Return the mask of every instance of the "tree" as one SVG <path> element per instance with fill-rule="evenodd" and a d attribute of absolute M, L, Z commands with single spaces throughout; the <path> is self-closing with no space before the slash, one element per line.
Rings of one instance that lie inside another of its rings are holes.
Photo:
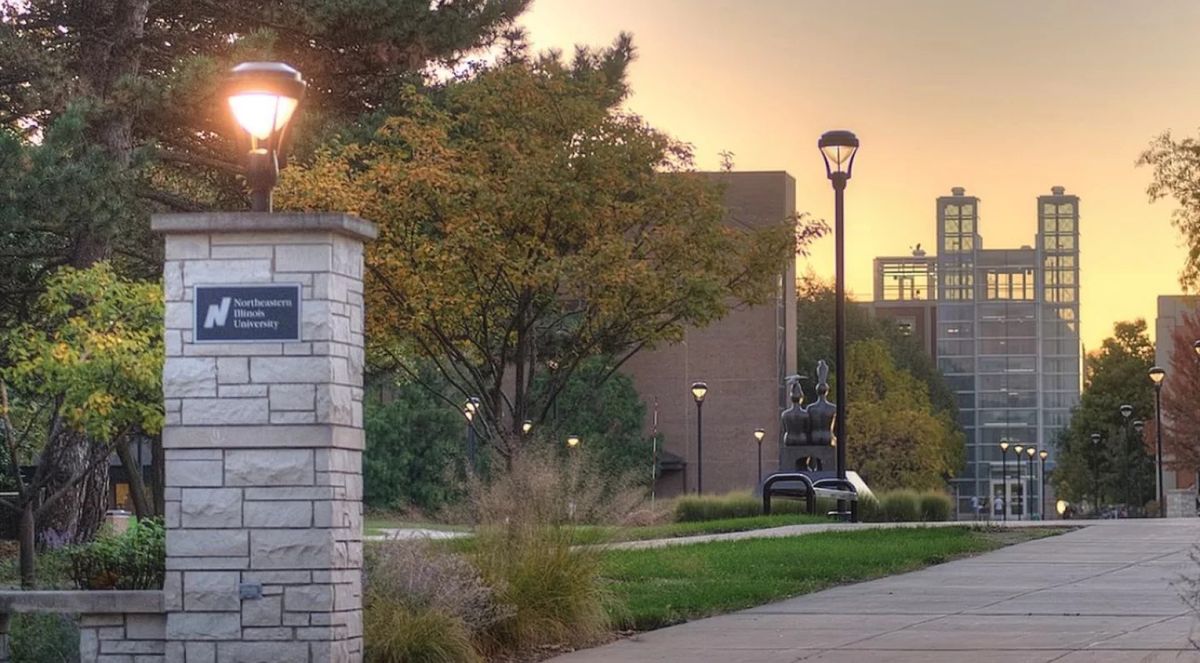
<path fill-rule="evenodd" d="M 1172 213 L 1172 223 L 1180 232 L 1188 249 L 1187 257 L 1180 275 L 1180 283 L 1186 289 L 1194 289 L 1200 285 L 1200 178 L 1196 177 L 1200 169 L 1200 140 L 1190 137 L 1176 140 L 1168 130 L 1156 137 L 1138 159 L 1137 165 L 1152 167 L 1152 179 L 1146 190 L 1152 202 L 1168 197 L 1174 198 L 1178 206 Z"/>
<path fill-rule="evenodd" d="M 847 433 L 850 442 L 847 448 L 847 462 L 875 489 L 887 490 L 903 488 L 920 490 L 939 488 L 962 467 L 964 455 L 964 436 L 948 413 L 933 411 L 926 386 L 909 373 L 897 367 L 885 343 L 877 339 L 854 342 L 847 348 Z"/>
<path fill-rule="evenodd" d="M 857 302 L 848 300 L 846 310 L 846 340 L 848 344 L 866 340 L 880 340 L 884 342 L 894 363 L 925 384 L 934 407 L 940 412 L 947 413 L 953 421 L 957 419 L 957 407 L 954 397 L 929 353 L 912 337 L 903 333 L 893 321 L 874 318 L 866 307 Z M 832 285 L 810 273 L 797 283 L 797 320 L 798 374 L 812 378 L 818 361 L 823 359 L 834 369 L 834 339 L 835 291 Z M 815 399 L 815 382 L 810 379 L 803 383 L 808 403 Z"/>
<path fill-rule="evenodd" d="M 380 224 L 380 238 L 367 247 L 368 348 L 374 364 L 411 372 L 414 356 L 433 362 L 461 400 L 481 397 L 483 420 L 499 454 L 508 459 L 521 448 L 521 421 L 544 422 L 552 404 L 586 358 L 612 356 L 605 379 L 638 350 L 679 339 L 687 325 L 701 326 L 719 318 L 736 302 L 759 303 L 770 293 L 793 240 L 790 219 L 761 232 L 724 226 L 720 192 L 711 180 L 691 173 L 691 149 L 616 107 L 625 96 L 624 71 L 634 51 L 628 37 L 623 35 L 610 50 L 579 50 L 569 64 L 556 54 L 533 57 L 519 51 L 472 79 L 447 87 L 437 98 L 410 92 L 405 114 L 387 118 L 369 141 L 350 142 L 322 151 L 312 163 L 286 172 L 279 194 L 282 203 L 297 209 L 349 209 Z M 536 401 L 532 386 L 539 377 L 547 384 Z"/>
<path fill-rule="evenodd" d="M 1073 502 L 1089 501 L 1095 506 L 1106 497 L 1139 506 L 1153 497 L 1153 465 L 1143 445 L 1136 443 L 1128 424 L 1137 418 L 1151 423 L 1154 414 L 1153 393 L 1147 386 L 1147 373 L 1154 360 L 1154 348 L 1149 340 L 1145 320 L 1138 320 L 1115 323 L 1112 336 L 1103 341 L 1101 347 L 1085 357 L 1085 383 L 1078 407 L 1073 411 L 1070 423 L 1056 441 L 1057 455 L 1052 480 L 1060 497 Z M 1127 423 L 1119 408 L 1126 404 L 1133 406 L 1133 413 Z M 1098 447 L 1090 440 L 1093 433 L 1101 434 L 1101 442 Z"/>
<path fill-rule="evenodd" d="M 158 285 L 133 282 L 118 278 L 106 262 L 86 270 L 62 269 L 50 278 L 49 286 L 31 310 L 27 321 L 0 337 L 0 355 L 5 359 L 0 374 L 0 410 L 7 476 L 16 488 L 16 499 L 0 499 L 0 505 L 20 515 L 20 567 L 22 587 L 31 589 L 35 583 L 34 538 L 37 519 L 54 516 L 56 507 L 88 481 L 103 481 L 102 495 L 107 495 L 107 461 L 114 449 L 126 444 L 133 433 L 157 433 L 162 427 L 161 387 L 163 303 Z M 72 542 L 89 538 L 100 518 L 92 514 L 76 514 L 65 533 Z M 32 475 L 25 474 L 20 467 L 37 461 Z M 102 514 L 106 504 L 95 505 Z"/>
<path fill-rule="evenodd" d="M 1174 331 L 1170 340 L 1173 352 L 1167 378 L 1164 382 L 1162 396 L 1162 413 L 1164 425 L 1164 454 L 1172 457 L 1172 469 L 1193 472 L 1200 467 L 1200 361 L 1192 345 L 1200 338 L 1200 310 L 1184 314 L 1181 324 Z"/>
<path fill-rule="evenodd" d="M 363 459 L 364 485 L 364 502 L 370 508 L 403 510 L 415 507 L 424 511 L 436 511 L 461 497 L 464 464 L 458 461 L 463 458 L 465 423 L 461 411 L 450 407 L 423 387 L 405 378 L 397 379 L 379 375 L 374 380 L 380 384 L 369 390 L 373 395 L 364 402 L 364 423 L 366 442 Z"/>

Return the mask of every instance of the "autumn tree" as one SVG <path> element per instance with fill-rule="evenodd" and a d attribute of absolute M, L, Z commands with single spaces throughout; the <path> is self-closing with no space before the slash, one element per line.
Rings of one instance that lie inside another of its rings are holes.
<path fill-rule="evenodd" d="M 1172 357 L 1167 376 L 1163 384 L 1162 401 L 1164 428 L 1164 455 L 1171 458 L 1172 469 L 1193 472 L 1200 467 L 1200 361 L 1193 344 L 1200 339 L 1200 310 L 1183 314 L 1182 323 L 1174 331 L 1170 340 L 1172 347 Z M 1155 438 L 1148 436 L 1149 441 Z"/>
<path fill-rule="evenodd" d="M 1154 347 L 1149 339 L 1145 320 L 1138 320 L 1115 323 L 1112 336 L 1104 339 L 1100 348 L 1085 357 L 1084 388 L 1069 425 L 1056 441 L 1056 465 L 1051 478 L 1059 497 L 1074 502 L 1118 501 L 1139 507 L 1154 496 L 1153 463 L 1144 446 L 1134 439 L 1131 422 L 1139 419 L 1150 422 L 1154 414 L 1153 393 L 1148 387 L 1147 373 L 1154 361 Z M 1120 412 L 1121 405 L 1133 406 L 1133 414 L 1126 420 Z M 1090 439 L 1093 432 L 1102 435 L 1098 446 Z"/>
<path fill-rule="evenodd" d="M 685 326 L 710 324 L 738 302 L 758 303 L 771 293 L 792 244 L 793 220 L 781 217 L 775 226 L 758 232 L 724 225 L 721 192 L 711 179 L 692 172 L 692 150 L 618 107 L 626 93 L 624 74 L 633 50 L 626 36 L 609 49 L 580 49 L 569 63 L 556 53 L 535 56 L 513 51 L 499 65 L 431 96 L 411 92 L 404 113 L 386 118 L 372 136 L 323 150 L 313 162 L 286 172 L 277 199 L 290 208 L 351 210 L 380 224 L 380 237 L 367 248 L 368 351 L 376 367 L 412 372 L 412 357 L 433 361 L 461 398 L 480 397 L 487 429 L 501 454 L 509 458 L 520 447 L 522 420 L 543 422 L 559 393 L 588 357 L 612 357 L 602 381 L 638 350 L 679 339 Z M 539 378 L 547 384 L 536 399 L 531 385 Z"/>
<path fill-rule="evenodd" d="M 0 419 L 5 461 L 3 471 L 17 492 L 16 498 L 0 498 L 0 505 L 19 515 L 20 571 L 23 588 L 35 585 L 34 548 L 38 519 L 53 516 L 57 504 L 79 494 L 107 494 L 108 460 L 114 450 L 128 458 L 128 442 L 134 433 L 157 433 L 162 425 L 161 391 L 162 341 L 160 325 L 164 309 L 158 285 L 121 280 L 106 262 L 85 270 L 64 268 L 51 277 L 46 291 L 35 302 L 26 321 L 0 337 L 0 355 L 4 360 L 0 375 Z M 71 528 L 60 532 L 73 542 L 89 538 L 107 505 L 82 499 L 78 503 L 97 512 L 57 526 Z M 135 479 L 134 488 L 143 504 L 146 498 L 139 481 Z M 87 441 L 82 444 L 61 444 L 63 437 Z M 99 490 L 87 487 L 89 482 L 101 482 Z M 35 464 L 31 475 L 21 467 Z"/>
<path fill-rule="evenodd" d="M 873 489 L 887 490 L 904 488 L 917 490 L 943 488 L 947 480 L 955 475 L 963 464 L 965 438 L 949 413 L 934 411 L 926 385 L 895 365 L 886 343 L 877 339 L 854 342 L 847 348 L 847 464 L 864 478 Z"/>

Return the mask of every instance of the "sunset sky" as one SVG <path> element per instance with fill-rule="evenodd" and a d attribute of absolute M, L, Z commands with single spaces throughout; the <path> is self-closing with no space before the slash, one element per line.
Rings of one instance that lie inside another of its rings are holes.
<path fill-rule="evenodd" d="M 980 197 L 981 233 L 987 249 L 1034 244 L 1036 199 L 1056 184 L 1081 197 L 1082 336 L 1088 350 L 1096 348 L 1117 320 L 1146 317 L 1152 334 L 1156 295 L 1179 293 L 1177 277 L 1185 255 L 1177 233 L 1169 224 L 1172 201 L 1150 204 L 1144 191 L 1151 172 L 1133 164 L 1152 138 L 1164 130 L 1193 135 L 1200 124 L 1200 2 L 977 0 L 824 2 L 783 0 L 537 0 L 524 21 L 535 47 L 571 49 L 575 44 L 606 45 L 622 30 L 633 32 L 639 56 L 630 73 L 634 93 L 627 106 L 653 125 L 695 145 L 699 169 L 717 169 L 721 150 L 732 151 L 737 170 L 786 170 L 797 179 L 797 208 L 832 221 L 832 196 L 815 143 L 822 131 L 841 127 L 855 131 L 863 144 L 847 192 L 847 283 L 860 298 L 871 298 L 871 261 L 875 256 L 905 254 L 914 243 L 935 246 L 934 200 L 957 185 Z M 809 263 L 819 275 L 833 274 L 833 241 L 817 243 Z"/>

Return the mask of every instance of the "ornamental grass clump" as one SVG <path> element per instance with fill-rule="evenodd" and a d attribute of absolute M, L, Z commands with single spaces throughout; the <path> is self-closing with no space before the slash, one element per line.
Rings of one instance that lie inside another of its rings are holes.
<path fill-rule="evenodd" d="M 920 505 L 917 493 L 909 490 L 894 490 L 879 495 L 880 511 L 882 516 L 881 520 L 885 522 L 915 522 L 920 520 Z"/>
<path fill-rule="evenodd" d="M 685 495 L 676 499 L 674 508 L 675 522 L 692 522 L 762 516 L 762 500 L 748 491 L 734 491 L 720 495 Z M 795 514 L 804 512 L 805 504 L 804 500 L 782 499 L 775 499 L 772 505 L 772 513 L 783 514 Z"/>
<path fill-rule="evenodd" d="M 549 646 L 576 646 L 591 643 L 607 635 L 612 625 L 609 615 L 614 600 L 601 578 L 602 552 L 595 546 L 574 546 L 577 525 L 597 526 L 622 524 L 627 514 L 635 513 L 644 495 L 628 483 L 587 470 L 578 450 L 565 458 L 550 451 L 528 451 L 513 460 L 510 467 L 487 483 L 475 486 L 473 506 L 478 525 L 472 559 L 495 591 L 499 602 L 512 608 L 512 613 L 491 627 L 492 645 L 501 651 L 525 650 Z"/>
<path fill-rule="evenodd" d="M 365 561 L 364 614 L 365 658 L 369 663 L 432 663 L 471 662 L 483 660 L 480 652 L 488 646 L 490 628 L 511 613 L 511 609 L 497 601 L 496 593 L 484 580 L 477 569 L 466 559 L 422 541 L 412 542 L 384 542 L 368 547 Z"/>
<path fill-rule="evenodd" d="M 953 509 L 952 497 L 939 491 L 927 491 L 920 494 L 918 498 L 921 520 L 928 522 L 940 522 L 950 520 Z"/>

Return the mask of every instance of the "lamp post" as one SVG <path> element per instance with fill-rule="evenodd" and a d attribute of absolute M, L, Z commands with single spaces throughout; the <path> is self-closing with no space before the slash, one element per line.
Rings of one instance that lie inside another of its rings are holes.
<path fill-rule="evenodd" d="M 1032 446 L 1026 448 L 1026 452 L 1028 459 L 1029 492 L 1032 493 L 1035 481 L 1034 464 L 1034 458 L 1038 451 Z M 1030 519 L 1034 520 L 1035 511 L 1034 507 L 1035 503 L 1030 495 L 1028 502 L 1030 506 Z"/>
<path fill-rule="evenodd" d="M 1002 440 L 999 445 L 1002 452 L 1002 511 L 1003 521 L 1007 522 L 1008 510 L 1008 495 L 1007 472 L 1006 466 L 1007 460 L 1007 454 L 1010 444 L 1007 440 Z"/>
<path fill-rule="evenodd" d="M 708 388 L 706 383 L 702 381 L 692 383 L 691 390 L 697 409 L 697 494 L 702 494 L 702 407 Z"/>
<path fill-rule="evenodd" d="M 1023 445 L 1018 444 L 1013 446 L 1015 454 L 1016 480 L 1018 492 L 1013 501 L 1017 509 L 1017 519 L 1021 520 L 1023 515 L 1024 507 L 1024 487 L 1022 482 L 1021 463 L 1021 455 L 1024 449 Z"/>
<path fill-rule="evenodd" d="M 1139 445 L 1144 447 L 1144 421 L 1140 419 L 1133 421 L 1132 426 Z M 1140 502 L 1139 508 L 1145 506 L 1144 489 L 1139 480 L 1136 486 L 1136 497 L 1138 502 Z M 1135 456 L 1139 461 L 1144 457 L 1144 453 L 1140 453 Z"/>
<path fill-rule="evenodd" d="M 1092 433 L 1090 437 L 1093 447 L 1093 480 L 1094 510 L 1097 516 L 1099 516 L 1101 498 L 1099 484 L 1100 446 L 1102 436 L 1098 433 Z"/>
<path fill-rule="evenodd" d="M 288 65 L 277 62 L 247 62 L 234 67 L 224 86 L 224 92 L 235 120 L 250 138 L 246 164 L 246 179 L 251 195 L 251 210 L 258 212 L 272 212 L 272 190 L 277 183 L 281 160 L 285 166 L 287 161 L 281 158 L 288 125 L 305 93 L 306 85 L 300 73 Z"/>
<path fill-rule="evenodd" d="M 1040 460 L 1040 464 L 1039 477 L 1040 481 L 1039 494 L 1039 509 L 1042 519 L 1045 520 L 1045 462 L 1048 456 L 1048 451 L 1043 449 L 1038 452 L 1038 456 Z"/>
<path fill-rule="evenodd" d="M 464 405 L 463 412 L 467 421 L 466 440 L 469 472 L 473 473 L 477 471 L 477 437 L 473 421 L 474 417 L 480 408 L 481 402 L 479 398 L 475 397 L 470 397 Z"/>
<path fill-rule="evenodd" d="M 1133 412 L 1133 406 L 1129 404 L 1123 404 L 1119 407 L 1119 411 L 1122 417 L 1122 433 L 1124 438 L 1123 451 L 1125 454 L 1125 498 L 1124 500 L 1128 508 L 1134 500 L 1131 494 L 1133 490 L 1133 464 L 1134 454 L 1131 445 L 1130 423 Z"/>
<path fill-rule="evenodd" d="M 846 436 L 846 393 L 845 334 L 846 329 L 845 310 L 845 276 L 844 243 L 845 231 L 844 208 L 844 191 L 852 173 L 852 168 L 860 140 L 851 132 L 843 129 L 825 132 L 818 141 L 818 146 L 822 154 L 827 174 L 835 193 L 835 349 L 836 413 L 834 432 L 836 443 L 836 472 L 839 479 L 846 480 L 846 451 L 848 442 Z M 845 501 L 839 500 L 838 513 L 845 512 Z"/>
<path fill-rule="evenodd" d="M 1157 498 L 1159 506 L 1159 517 L 1166 517 L 1165 490 L 1163 476 L 1162 422 L 1161 399 L 1162 384 L 1167 372 L 1160 367 L 1154 366 L 1147 372 L 1154 386 L 1155 392 L 1156 418 L 1156 466 L 1157 488 Z"/>
<path fill-rule="evenodd" d="M 762 483 L 762 443 L 765 436 L 765 430 L 762 428 L 756 428 L 753 434 L 757 444 L 757 477 L 758 485 L 761 489 Z"/>

